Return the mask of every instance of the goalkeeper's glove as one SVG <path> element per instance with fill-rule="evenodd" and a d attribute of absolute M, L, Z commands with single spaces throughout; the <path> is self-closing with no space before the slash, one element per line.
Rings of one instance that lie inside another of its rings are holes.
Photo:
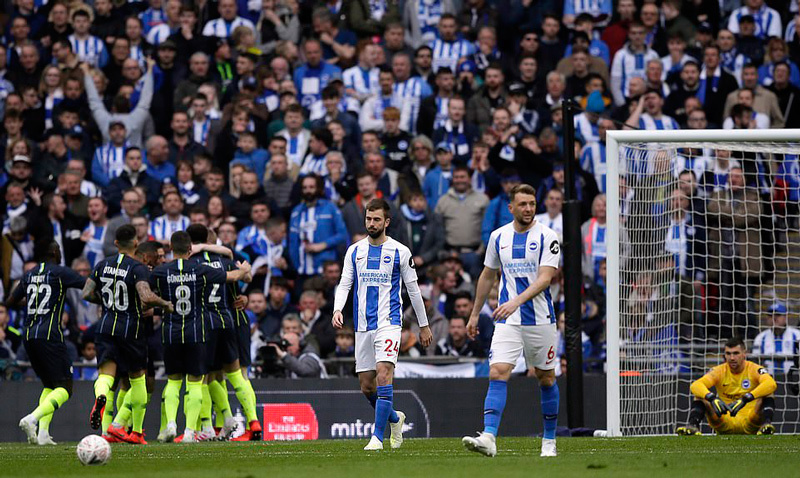
<path fill-rule="evenodd" d="M 718 418 L 725 414 L 729 412 L 729 409 L 725 402 L 718 398 L 716 394 L 711 392 L 704 397 L 711 405 L 713 411 Z"/>
<path fill-rule="evenodd" d="M 746 405 L 748 403 L 754 400 L 754 397 L 750 392 L 746 393 L 740 398 L 731 404 L 729 408 L 732 417 L 735 417 L 737 413 L 743 409 Z"/>

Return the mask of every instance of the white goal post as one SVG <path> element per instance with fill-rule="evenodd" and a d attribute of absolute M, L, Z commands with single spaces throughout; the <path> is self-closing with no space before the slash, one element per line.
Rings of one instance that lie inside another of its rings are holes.
<path fill-rule="evenodd" d="M 662 258 L 650 252 L 669 239 L 673 226 L 669 218 L 680 217 L 682 203 L 671 207 L 678 177 L 667 184 L 662 164 L 696 164 L 684 160 L 687 155 L 710 156 L 715 166 L 731 151 L 739 154 L 741 165 L 758 163 L 758 179 L 776 180 L 774 165 L 791 155 L 795 162 L 800 153 L 800 129 L 770 129 L 766 130 L 673 130 L 669 131 L 609 130 L 606 137 L 607 183 L 606 267 L 607 427 L 609 436 L 658 435 L 671 434 L 689 409 L 688 383 L 702 375 L 702 371 L 719 364 L 722 340 L 742 330 L 736 325 L 727 326 L 723 318 L 718 321 L 716 332 L 706 332 L 706 296 L 693 297 L 699 305 L 688 314 L 696 323 L 688 324 L 690 339 L 675 336 L 674 343 L 659 342 L 660 352 L 652 352 L 653 342 L 631 338 L 633 331 L 671 322 L 676 330 L 685 326 L 686 317 L 682 315 L 684 287 L 683 269 L 670 269 L 663 264 L 681 264 L 685 257 L 669 249 Z M 785 282 L 778 285 L 773 276 L 765 282 L 758 278 L 755 299 L 746 292 L 741 302 L 734 302 L 729 316 L 747 315 L 748 346 L 753 344 L 753 329 L 770 305 L 794 293 L 792 277 L 800 277 L 800 261 L 790 245 L 787 252 L 775 255 L 774 270 L 780 269 Z M 648 275 L 646 291 L 659 290 L 656 280 L 662 280 L 661 290 L 671 290 L 672 300 L 661 302 L 658 312 L 632 307 L 636 279 L 643 273 Z M 715 281 L 718 302 L 726 300 L 724 286 L 737 287 L 742 273 L 734 264 L 732 272 L 724 270 Z M 782 406 L 798 416 L 800 404 L 795 394 L 785 392 L 789 388 L 780 385 L 777 409 Z M 735 253 L 740 230 L 731 225 L 732 234 L 715 236 L 718 251 L 725 245 Z M 756 183 L 756 205 L 764 204 L 771 193 L 771 187 L 759 189 Z M 702 204 L 708 204 L 711 196 L 720 204 L 717 194 L 727 186 L 728 174 L 724 185 L 712 190 Z M 784 433 L 800 433 L 796 422 L 778 429 Z M 714 267 L 724 269 L 726 256 L 718 252 Z M 637 356 L 637 347 L 651 347 L 650 357 Z M 799 237 L 797 225 L 794 230 L 787 226 L 790 242 Z M 620 198 L 621 176 L 625 181 L 626 197 Z M 640 219 L 628 220 L 630 211 L 638 211 Z M 646 214 L 661 215 L 662 220 L 655 220 Z M 719 224 L 721 214 L 715 214 L 715 224 Z M 769 360 L 765 353 L 756 359 Z M 731 244 L 725 243 L 727 237 L 733 237 Z M 659 266 L 668 273 L 660 275 Z M 640 184 L 638 190 L 629 183 Z M 663 208 L 651 207 L 658 202 Z M 796 319 L 796 310 L 789 317 Z M 654 168 L 661 172 L 649 173 Z"/>

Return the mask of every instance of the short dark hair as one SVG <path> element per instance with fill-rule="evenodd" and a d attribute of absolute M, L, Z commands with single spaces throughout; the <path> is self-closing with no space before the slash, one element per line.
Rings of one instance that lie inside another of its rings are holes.
<path fill-rule="evenodd" d="M 47 261 L 54 262 L 59 262 L 61 255 L 60 247 L 57 241 L 50 241 L 47 246 L 45 257 Z"/>
<path fill-rule="evenodd" d="M 176 255 L 183 255 L 188 253 L 191 249 L 192 242 L 191 238 L 187 232 L 183 231 L 178 231 L 173 233 L 170 239 L 171 248 Z"/>
<path fill-rule="evenodd" d="M 746 345 L 744 341 L 741 337 L 737 336 L 735 336 L 730 338 L 725 342 L 724 347 L 727 348 L 733 348 L 741 346 L 742 348 L 746 350 Z"/>
<path fill-rule="evenodd" d="M 328 129 L 324 127 L 319 127 L 321 128 L 316 128 L 312 130 L 311 134 L 316 140 L 320 141 L 325 144 L 326 148 L 330 148 L 333 143 L 333 138 L 332 134 Z"/>
<path fill-rule="evenodd" d="M 277 277 L 272 277 L 270 281 L 270 287 L 279 287 L 283 288 L 288 291 L 289 289 L 289 285 L 288 280 L 284 277 L 279 276 Z M 261 291 L 254 290 L 253 292 L 259 292 Z"/>
<path fill-rule="evenodd" d="M 137 255 L 152 254 L 156 254 L 158 250 L 164 247 L 162 244 L 156 241 L 147 241 L 138 245 L 136 252 Z"/>
<path fill-rule="evenodd" d="M 512 202 L 517 194 L 527 194 L 536 197 L 536 192 L 534 187 L 528 184 L 523 183 L 514 187 L 509 194 L 509 198 Z"/>
<path fill-rule="evenodd" d="M 129 224 L 125 224 L 118 228 L 115 234 L 115 239 L 119 244 L 123 246 L 127 246 L 132 245 L 132 241 L 136 238 L 136 231 L 135 227 Z"/>
<path fill-rule="evenodd" d="M 370 211 L 382 210 L 384 213 L 384 218 L 388 220 L 391 216 L 389 203 L 385 199 L 381 198 L 374 198 L 367 204 L 365 208 L 365 212 Z"/>
<path fill-rule="evenodd" d="M 205 244 L 208 239 L 208 229 L 205 225 L 199 224 L 192 224 L 187 227 L 186 231 L 190 237 L 192 244 Z"/>
<path fill-rule="evenodd" d="M 334 99 L 342 97 L 339 90 L 335 85 L 329 85 L 322 89 L 321 96 L 322 100 L 329 99 Z"/>

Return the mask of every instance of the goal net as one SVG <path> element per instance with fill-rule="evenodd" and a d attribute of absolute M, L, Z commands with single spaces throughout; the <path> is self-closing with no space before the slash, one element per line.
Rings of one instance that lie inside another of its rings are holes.
<path fill-rule="evenodd" d="M 607 311 L 608 427 L 612 436 L 673 434 L 677 425 L 686 423 L 692 399 L 689 384 L 723 361 L 723 343 L 732 336 L 743 337 L 748 345 L 749 359 L 769 368 L 778 382 L 774 423 L 779 433 L 799 432 L 800 406 L 797 391 L 797 340 L 791 340 L 800 310 L 800 164 L 800 130 L 610 131 L 607 138 L 608 192 Z M 703 433 L 712 432 L 705 423 Z"/>

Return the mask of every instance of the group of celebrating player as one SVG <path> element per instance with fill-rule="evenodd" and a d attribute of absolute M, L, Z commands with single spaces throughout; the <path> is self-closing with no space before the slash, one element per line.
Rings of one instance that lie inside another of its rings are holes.
<path fill-rule="evenodd" d="M 202 225 L 192 225 L 185 231 L 173 233 L 170 243 L 173 260 L 164 265 L 164 247 L 158 242 L 137 243 L 135 228 L 128 225 L 117 229 L 115 241 L 119 253 L 99 262 L 87 280 L 60 264 L 61 253 L 56 243 L 51 244 L 46 261 L 25 274 L 9 300 L 11 307 L 27 298 L 25 343 L 32 365 L 45 386 L 38 407 L 19 422 L 30 443 L 52 444 L 48 429 L 53 412 L 66 402 L 72 391 L 71 365 L 60 331 L 60 320 L 67 288 L 82 288 L 83 299 L 102 305 L 102 314 L 97 332 L 98 376 L 94 386 L 95 402 L 88 421 L 92 429 L 102 429 L 103 436 L 111 442 L 146 444 L 142 429 L 146 407 L 152 394 L 155 368 L 147 349 L 147 337 L 153 333 L 153 315 L 160 315 L 165 370 L 169 380 L 162 393 L 159 442 L 182 441 L 187 443 L 218 438 L 229 439 L 236 427 L 229 402 L 225 378 L 232 384 L 248 420 L 247 429 L 237 440 L 261 440 L 261 429 L 255 409 L 257 399 L 244 370 L 250 365 L 250 324 L 243 311 L 247 300 L 238 294 L 237 282 L 251 280 L 249 263 L 233 262 L 231 250 L 207 242 L 217 242 L 213 232 Z M 178 437 L 176 421 L 183 380 L 187 382 L 184 398 L 186 426 L 182 436 Z M 212 403 L 217 412 L 218 433 L 211 422 Z M 116 393 L 116 414 L 112 409 Z"/>
<path fill-rule="evenodd" d="M 250 362 L 250 326 L 244 312 L 247 300 L 238 293 L 238 281 L 250 281 L 250 264 L 234 261 L 231 250 L 216 245 L 215 233 L 198 223 L 170 237 L 172 261 L 165 264 L 163 247 L 157 242 L 138 244 L 133 226 L 120 226 L 114 242 L 120 252 L 99 262 L 87 280 L 60 264 L 61 253 L 56 242 L 50 245 L 46 261 L 28 272 L 12 292 L 9 306 L 27 300 L 25 344 L 33 367 L 45 386 L 37 408 L 19 422 L 31 443 L 52 444 L 48 429 L 53 413 L 68 400 L 72 388 L 71 367 L 59 325 L 67 288 L 83 288 L 83 298 L 103 305 L 97 339 L 99 375 L 94 385 L 95 401 L 89 420 L 92 429 L 101 429 L 108 441 L 145 444 L 142 425 L 153 388 L 153 364 L 148 359 L 146 338 L 153 328 L 153 315 L 160 315 L 165 368 L 169 379 L 162 395 L 160 442 L 180 441 L 187 443 L 232 436 L 236 425 L 231 413 L 225 379 L 229 380 L 247 417 L 248 429 L 241 439 L 261 440 L 261 428 L 255 411 L 256 397 L 246 372 Z M 521 353 L 539 381 L 544 429 L 540 456 L 556 456 L 556 428 L 560 396 L 554 373 L 558 338 L 555 313 L 549 287 L 560 262 L 560 245 L 556 233 L 534 219 L 536 208 L 535 189 L 523 184 L 511 190 L 509 208 L 514 221 L 492 232 L 477 287 L 475 305 L 467 326 L 470 336 L 476 336 L 480 310 L 499 278 L 499 307 L 493 312 L 496 325 L 490 352 L 490 381 L 484 404 L 484 429 L 477 437 L 467 436 L 461 440 L 466 449 L 491 457 L 497 455 L 496 439 L 507 395 L 507 382 Z M 391 448 L 402 446 L 405 415 L 393 407 L 393 376 L 400 346 L 403 310 L 401 281 L 405 286 L 420 327 L 420 342 L 427 347 L 432 339 L 410 249 L 385 234 L 391 220 L 389 203 L 376 198 L 365 207 L 365 225 L 369 236 L 351 245 L 345 255 L 341 280 L 335 292 L 333 327 L 344 326 L 343 308 L 352 292 L 356 340 L 356 367 L 361 389 L 375 410 L 374 432 L 365 450 L 383 450 L 384 431 L 389 424 Z M 704 413 L 718 433 L 774 433 L 771 423 L 775 382 L 763 368 L 747 361 L 743 342 L 732 339 L 725 347 L 726 362 L 692 385 L 695 401 L 688 426 L 677 429 L 679 434 L 696 435 Z M 181 386 L 186 380 L 184 433 L 179 438 L 176 421 Z M 217 413 L 218 432 L 212 424 L 212 405 Z M 110 413 L 116 392 L 116 414 Z"/>

